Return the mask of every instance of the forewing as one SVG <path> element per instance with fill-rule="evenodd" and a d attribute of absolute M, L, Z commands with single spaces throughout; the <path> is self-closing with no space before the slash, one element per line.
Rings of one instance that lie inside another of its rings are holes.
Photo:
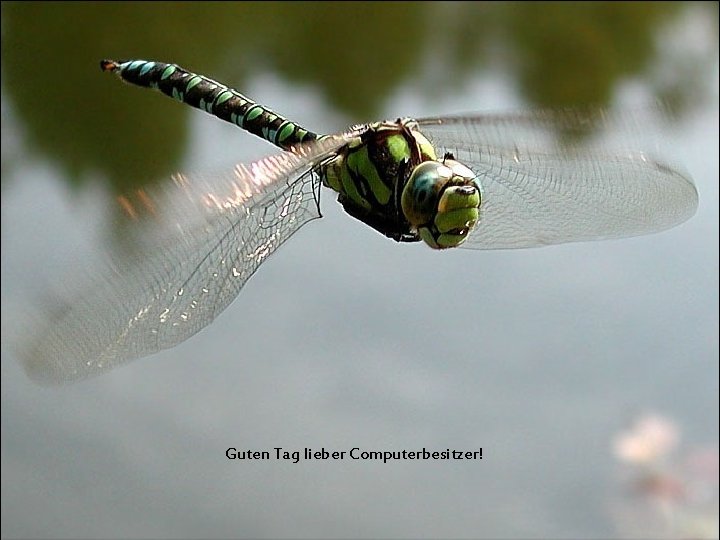
<path fill-rule="evenodd" d="M 206 326 L 231 303 L 250 277 L 275 250 L 305 223 L 319 216 L 318 181 L 311 169 L 343 144 L 342 137 L 327 139 L 247 165 L 239 165 L 230 173 L 207 180 L 200 176 L 175 175 L 173 187 L 143 193 L 140 199 L 145 210 L 152 213 L 151 227 L 129 228 L 137 243 L 121 257 L 114 253 L 111 267 L 96 269 L 96 275 L 90 284 L 82 283 L 79 291 L 58 308 L 43 314 L 31 332 L 31 338 L 21 352 L 28 372 L 33 378 L 46 382 L 59 382 L 80 379 L 103 372 L 121 363 L 171 347 L 187 339 Z M 136 211 L 126 203 L 127 210 L 134 215 Z"/>
<path fill-rule="evenodd" d="M 626 237 L 661 231 L 684 221 L 694 214 L 697 206 L 697 192 L 691 179 L 677 167 L 650 152 L 634 148 L 633 133 L 651 128 L 643 119 L 654 117 L 650 112 L 609 114 L 599 110 L 586 111 L 568 110 L 557 112 L 536 112 L 505 115 L 482 115 L 418 120 L 420 129 L 433 143 L 439 155 L 449 152 L 476 172 L 483 189 L 483 198 L 479 221 L 462 247 L 478 249 L 521 248 L 569 242 Z"/>

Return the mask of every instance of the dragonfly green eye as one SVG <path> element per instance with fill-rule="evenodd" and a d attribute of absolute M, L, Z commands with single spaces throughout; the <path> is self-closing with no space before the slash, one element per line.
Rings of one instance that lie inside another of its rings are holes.
<path fill-rule="evenodd" d="M 441 191 L 453 176 L 450 168 L 437 161 L 425 161 L 414 169 L 403 191 L 401 199 L 402 210 L 409 223 L 415 227 L 419 227 L 431 221 L 436 211 L 438 199 Z"/>
<path fill-rule="evenodd" d="M 425 161 L 414 169 L 402 193 L 401 204 L 403 212 L 407 220 L 418 232 L 423 241 L 435 249 L 441 249 L 459 246 L 465 239 L 478 220 L 481 197 L 481 192 L 474 173 L 468 168 L 455 160 L 447 159 L 441 161 Z"/>

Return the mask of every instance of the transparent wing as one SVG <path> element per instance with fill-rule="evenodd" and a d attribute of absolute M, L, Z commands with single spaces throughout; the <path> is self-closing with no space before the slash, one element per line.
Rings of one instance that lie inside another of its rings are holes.
<path fill-rule="evenodd" d="M 154 212 L 153 227 L 138 227 L 139 244 L 121 257 L 114 255 L 111 268 L 95 270 L 101 276 L 90 285 L 86 284 L 60 308 L 43 316 L 31 333 L 32 337 L 21 352 L 28 374 L 42 382 L 70 381 L 101 373 L 121 363 L 171 347 L 187 339 L 206 326 L 231 303 L 249 278 L 274 251 L 306 222 L 319 216 L 319 183 L 311 169 L 345 142 L 341 137 L 333 137 L 244 166 L 238 166 L 230 173 L 207 182 L 203 177 L 177 175 L 171 188 L 144 194 L 143 203 Z"/>
<path fill-rule="evenodd" d="M 484 190 L 479 222 L 462 247 L 477 249 L 521 248 L 569 242 L 625 237 L 655 232 L 672 227 L 693 215 L 697 206 L 697 192 L 690 177 L 657 156 L 634 148 L 633 137 L 653 129 L 646 121 L 657 117 L 649 111 L 610 114 L 598 109 L 590 111 L 574 110 L 422 119 L 418 121 L 422 131 L 434 144 L 439 154 L 449 152 L 477 173 Z"/>

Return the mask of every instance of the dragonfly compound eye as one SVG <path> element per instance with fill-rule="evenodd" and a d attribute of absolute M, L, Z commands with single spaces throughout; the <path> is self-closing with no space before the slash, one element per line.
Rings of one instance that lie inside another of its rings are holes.
<path fill-rule="evenodd" d="M 452 172 L 450 168 L 437 161 L 425 161 L 415 168 L 403 190 L 401 201 L 402 210 L 409 223 L 414 227 L 419 227 L 431 222 L 435 214 L 440 194 L 452 177 Z"/>
<path fill-rule="evenodd" d="M 407 220 L 418 232 L 423 241 L 435 249 L 441 249 L 458 246 L 463 242 L 478 220 L 480 203 L 482 199 L 480 187 L 476 180 L 476 176 L 469 168 L 454 160 L 446 159 L 442 161 L 425 161 L 414 169 L 402 193 L 401 203 L 403 212 Z"/>

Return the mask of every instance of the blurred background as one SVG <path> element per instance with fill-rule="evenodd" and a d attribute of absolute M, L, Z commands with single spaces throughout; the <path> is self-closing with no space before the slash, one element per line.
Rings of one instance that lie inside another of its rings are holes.
<path fill-rule="evenodd" d="M 717 2 L 463 3 L 275 3 L 82 3 L 2 2 L 2 537 L 714 537 L 718 537 L 718 6 Z M 309 128 L 330 134 L 358 122 L 388 118 L 587 104 L 610 106 L 669 100 L 677 105 L 673 123 L 661 133 L 637 133 L 638 139 L 661 137 L 697 183 L 701 205 L 693 219 L 670 231 L 641 238 L 508 252 L 434 252 L 419 245 L 398 245 L 343 214 L 331 195 L 323 197 L 324 218 L 305 227 L 256 273 L 230 308 L 202 333 L 175 348 L 76 385 L 46 388 L 29 381 L 13 352 L 12 337 L 22 331 L 26 314 L 122 235 L 115 194 L 167 177 L 173 170 L 217 169 L 274 152 L 269 145 L 211 117 L 100 73 L 98 61 L 105 58 L 171 61 L 228 84 Z M 375 450 L 483 448 L 483 461 L 321 462 L 229 461 L 226 448 L 268 450 L 277 447 Z"/>

